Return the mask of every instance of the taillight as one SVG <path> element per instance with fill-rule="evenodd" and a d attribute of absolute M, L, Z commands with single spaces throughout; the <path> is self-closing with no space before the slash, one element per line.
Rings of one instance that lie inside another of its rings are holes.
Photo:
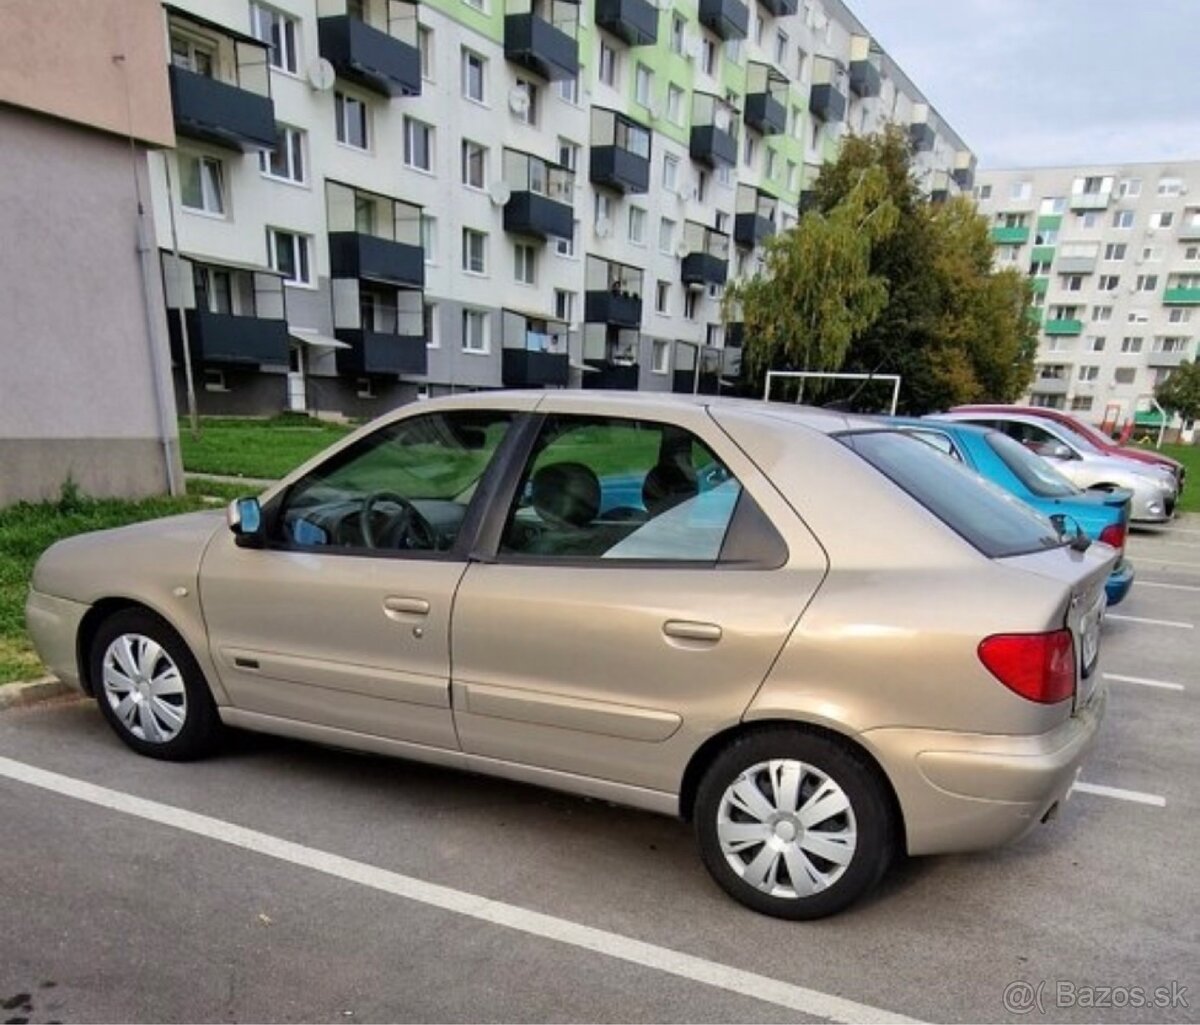
<path fill-rule="evenodd" d="M 1126 523 L 1114 523 L 1107 526 L 1102 529 L 1099 535 L 1099 541 L 1118 549 L 1123 549 L 1126 541 Z"/>
<path fill-rule="evenodd" d="M 1006 686 L 1022 697 L 1040 703 L 1051 704 L 1071 698 L 1075 688 L 1075 663 L 1073 638 L 1069 630 L 1064 629 L 1046 633 L 994 635 L 984 639 L 978 647 L 979 658 L 990 672 Z"/>

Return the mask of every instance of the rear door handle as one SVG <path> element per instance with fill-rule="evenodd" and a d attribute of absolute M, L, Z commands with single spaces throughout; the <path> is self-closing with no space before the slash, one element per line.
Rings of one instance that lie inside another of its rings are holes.
<path fill-rule="evenodd" d="M 722 638 L 722 630 L 720 626 L 712 623 L 681 620 L 666 620 L 663 625 L 663 633 L 668 636 L 679 639 L 716 643 Z"/>
<path fill-rule="evenodd" d="M 397 616 L 410 615 L 424 616 L 429 614 L 431 607 L 429 602 L 423 598 L 411 597 L 390 596 L 384 599 L 383 606 L 385 613 L 393 618 Z"/>

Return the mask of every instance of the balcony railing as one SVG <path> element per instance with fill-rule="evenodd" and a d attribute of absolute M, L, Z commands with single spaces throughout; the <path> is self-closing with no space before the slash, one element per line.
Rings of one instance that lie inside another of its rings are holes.
<path fill-rule="evenodd" d="M 424 251 L 422 247 L 362 233 L 349 231 L 329 232 L 330 269 L 333 278 L 356 278 L 415 288 L 424 288 Z"/>
<path fill-rule="evenodd" d="M 688 250 L 681 263 L 681 281 L 687 285 L 722 285 L 726 282 L 728 269 L 729 237 L 723 233 L 694 222 L 687 222 L 684 227 L 683 244 Z"/>
<path fill-rule="evenodd" d="M 416 46 L 397 38 L 350 15 L 319 18 L 318 29 L 320 54 L 332 64 L 340 77 L 385 96 L 415 96 L 421 93 L 421 72 L 420 53 Z"/>
<path fill-rule="evenodd" d="M 568 79 L 576 77 L 579 71 L 578 44 L 573 36 L 533 13 L 506 14 L 505 21 L 505 55 L 507 59 L 549 80 Z"/>
<path fill-rule="evenodd" d="M 840 122 L 844 119 L 847 103 L 847 97 L 832 83 L 814 84 L 811 88 L 809 110 L 814 116 L 825 122 Z"/>
<path fill-rule="evenodd" d="M 589 179 L 593 185 L 603 186 L 624 193 L 642 194 L 649 190 L 651 154 L 651 131 L 620 113 L 601 107 L 593 107 L 590 116 L 590 138 Z"/>
<path fill-rule="evenodd" d="M 869 59 L 850 61 L 849 70 L 849 85 L 850 91 L 860 98 L 878 97 L 881 93 L 882 81 L 880 70 L 877 65 Z"/>
<path fill-rule="evenodd" d="M 424 335 L 403 335 L 365 330 L 360 328 L 337 328 L 334 335 L 350 347 L 337 350 L 336 363 L 339 374 L 351 376 L 421 376 L 427 372 L 427 347 Z"/>
<path fill-rule="evenodd" d="M 743 115 L 746 124 L 764 134 L 777 134 L 785 131 L 787 124 L 787 107 L 788 83 L 787 78 L 767 65 L 751 62 L 748 70 L 746 95 Z"/>
<path fill-rule="evenodd" d="M 992 240 L 998 244 L 1011 245 L 1020 245 L 1028 242 L 1030 230 L 1028 226 L 1011 226 L 997 225 L 992 227 L 990 232 Z"/>
<path fill-rule="evenodd" d="M 749 10 L 747 5 L 738 0 L 700 0 L 699 15 L 700 22 L 723 40 L 747 38 L 749 24 Z"/>
<path fill-rule="evenodd" d="M 511 194 L 504 208 L 504 227 L 506 231 L 544 239 L 548 237 L 572 238 L 574 230 L 574 174 L 566 168 L 550 163 L 532 155 L 507 149 L 504 154 L 504 177 Z"/>
<path fill-rule="evenodd" d="M 1177 231 L 1177 236 L 1180 241 L 1200 241 L 1200 220 L 1185 220 L 1181 222 Z"/>
<path fill-rule="evenodd" d="M 276 141 L 274 105 L 271 98 L 172 64 L 168 69 L 175 124 L 179 134 L 238 151 L 261 148 L 272 149 Z"/>
<path fill-rule="evenodd" d="M 289 342 L 288 327 L 285 320 L 217 313 L 201 309 L 184 310 L 191 359 L 196 363 L 235 366 L 287 365 L 289 358 Z M 182 351 L 182 332 L 179 325 L 179 311 L 173 308 L 168 314 L 169 334 L 174 354 L 179 357 Z"/>
<path fill-rule="evenodd" d="M 909 134 L 910 144 L 914 152 L 928 152 L 934 149 L 936 138 L 936 131 L 932 125 L 926 122 L 922 122 L 909 125 Z"/>
<path fill-rule="evenodd" d="M 1200 287 L 1169 286 L 1165 290 L 1163 296 L 1163 303 L 1169 305 L 1200 305 Z"/>
<path fill-rule="evenodd" d="M 628 364 L 588 359 L 583 362 L 588 369 L 582 375 L 582 387 L 591 390 L 637 390 L 639 381 L 639 365 L 635 363 Z"/>
<path fill-rule="evenodd" d="M 1076 318 L 1059 318 L 1057 319 L 1047 319 L 1043 326 L 1044 333 L 1049 336 L 1079 336 L 1083 330 L 1083 321 Z"/>
<path fill-rule="evenodd" d="M 1035 394 L 1056 395 L 1064 395 L 1068 392 L 1069 382 L 1065 377 L 1041 377 L 1036 379 L 1031 387 L 1031 393 Z"/>
<path fill-rule="evenodd" d="M 647 0 L 596 0 L 595 11 L 595 23 L 631 46 L 653 45 L 657 41 L 658 8 Z"/>
<path fill-rule="evenodd" d="M 775 17 L 786 17 L 796 14 L 799 8 L 798 0 L 759 0 L 760 6 L 770 14 Z"/>
<path fill-rule="evenodd" d="M 1189 359 L 1188 351 L 1153 351 L 1147 355 L 1147 363 L 1150 367 L 1161 368 L 1176 368 Z"/>
<path fill-rule="evenodd" d="M 1102 191 L 1100 192 L 1084 192 L 1072 194 L 1069 200 L 1069 206 L 1072 211 L 1104 210 L 1111 202 L 1112 195 L 1111 191 Z"/>

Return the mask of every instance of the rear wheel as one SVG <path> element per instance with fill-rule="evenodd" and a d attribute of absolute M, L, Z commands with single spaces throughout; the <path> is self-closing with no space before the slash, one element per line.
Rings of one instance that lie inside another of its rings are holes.
<path fill-rule="evenodd" d="M 893 848 L 893 818 L 887 794 L 863 755 L 827 736 L 798 729 L 780 728 L 748 734 L 736 739 L 713 760 L 698 789 L 694 816 L 702 859 L 715 880 L 735 899 L 757 911 L 786 919 L 814 919 L 841 911 L 875 885 L 886 870 Z"/>
<path fill-rule="evenodd" d="M 94 637 L 90 654 L 90 672 L 100 708 L 116 733 L 127 745 L 142 754 L 167 760 L 186 760 L 199 757 L 213 749 L 219 735 L 219 719 L 212 696 L 197 663 L 179 635 L 163 619 L 143 609 L 123 609 L 103 622 Z"/>

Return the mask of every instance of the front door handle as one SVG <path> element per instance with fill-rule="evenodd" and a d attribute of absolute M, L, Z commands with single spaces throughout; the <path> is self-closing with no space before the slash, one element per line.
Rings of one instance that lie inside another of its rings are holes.
<path fill-rule="evenodd" d="M 383 606 L 385 613 L 392 618 L 400 616 L 424 616 L 429 614 L 431 607 L 429 602 L 423 598 L 411 597 L 390 596 L 384 599 Z"/>
<path fill-rule="evenodd" d="M 720 626 L 712 623 L 681 620 L 668 620 L 663 623 L 663 633 L 667 636 L 679 639 L 716 643 L 722 638 L 722 630 Z"/>

